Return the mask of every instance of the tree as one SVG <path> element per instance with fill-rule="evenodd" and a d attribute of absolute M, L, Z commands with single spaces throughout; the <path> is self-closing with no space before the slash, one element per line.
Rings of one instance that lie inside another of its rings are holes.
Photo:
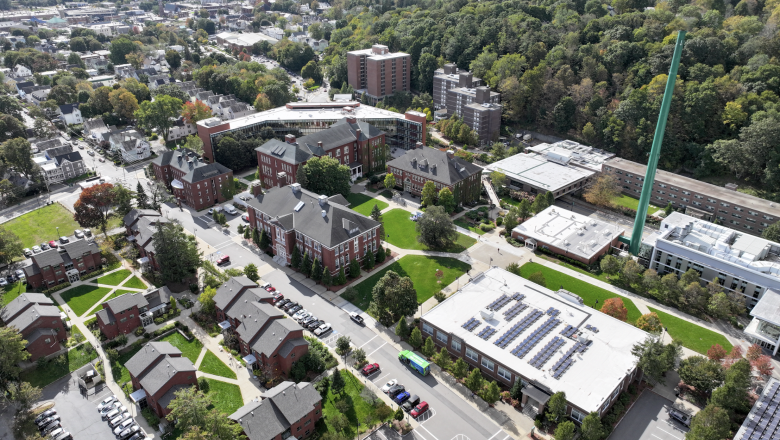
<path fill-rule="evenodd" d="M 128 63 L 132 65 L 134 69 L 139 69 L 143 66 L 145 59 L 145 54 L 138 52 L 134 52 L 126 55 L 125 57 Z"/>
<path fill-rule="evenodd" d="M 626 322 L 628 312 L 621 298 L 616 297 L 614 298 L 609 298 L 605 300 L 600 310 L 601 312 L 606 314 L 621 321 Z"/>
<path fill-rule="evenodd" d="M 370 216 L 373 220 L 381 223 L 382 221 L 382 215 L 380 210 L 376 204 L 375 203 L 370 214 Z"/>
<path fill-rule="evenodd" d="M 422 206 L 426 207 L 433 206 L 435 203 L 437 194 L 436 187 L 433 181 L 426 181 L 423 187 L 421 195 Z"/>
<path fill-rule="evenodd" d="M 573 422 L 569 420 L 566 420 L 557 425 L 555 430 L 554 435 L 555 440 L 573 440 L 576 430 Z M 556 110 L 558 107 L 556 105 Z"/>
<path fill-rule="evenodd" d="M 535 272 L 529 275 L 528 280 L 543 287 L 546 287 L 546 280 L 542 272 L 540 270 L 539 272 Z"/>
<path fill-rule="evenodd" d="M 723 408 L 710 404 L 698 413 L 692 418 L 689 432 L 684 436 L 688 440 L 721 440 L 729 436 L 731 423 L 728 413 Z"/>
<path fill-rule="evenodd" d="M 113 185 L 109 183 L 105 183 L 83 189 L 78 199 L 74 205 L 74 220 L 84 227 L 95 228 L 99 228 L 105 235 L 108 219 L 108 214 L 115 205 Z"/>
<path fill-rule="evenodd" d="M 382 246 L 379 246 L 377 250 L 376 259 L 377 264 L 380 264 L 384 262 L 387 257 L 385 250 Z M 383 235 L 383 228 L 380 228 L 380 236 Z"/>
<path fill-rule="evenodd" d="M 549 398 L 546 408 L 546 415 L 547 419 L 554 423 L 559 423 L 565 418 L 567 405 L 566 396 L 564 392 L 556 392 Z"/>
<path fill-rule="evenodd" d="M 465 377 L 468 372 L 468 366 L 462 358 L 458 358 L 453 365 L 452 370 L 453 375 L 458 379 Z"/>
<path fill-rule="evenodd" d="M 130 92 L 120 88 L 110 94 L 110 101 L 112 104 L 114 112 L 123 118 L 128 120 L 132 119 L 139 108 L 137 98 Z"/>
<path fill-rule="evenodd" d="M 438 194 L 438 205 L 444 207 L 447 214 L 451 214 L 455 209 L 456 205 L 454 197 L 451 190 L 446 187 L 440 190 Z"/>
<path fill-rule="evenodd" d="M 451 362 L 450 355 L 446 347 L 442 347 L 439 353 L 435 355 L 434 361 L 443 369 L 441 370 L 446 370 L 450 368 Z"/>
<path fill-rule="evenodd" d="M 311 277 L 315 282 L 319 282 L 321 280 L 322 272 L 322 266 L 321 266 L 319 258 L 314 257 L 311 270 Z"/>
<path fill-rule="evenodd" d="M 0 390 L 8 391 L 10 383 L 18 380 L 21 369 L 18 365 L 21 362 L 26 360 L 30 357 L 30 353 L 26 349 L 27 341 L 23 339 L 21 333 L 13 327 L 0 327 L 0 353 L 4 353 L 0 358 Z"/>
<path fill-rule="evenodd" d="M 385 176 L 384 183 L 384 187 L 388 189 L 392 189 L 395 187 L 396 183 L 394 175 L 391 173 L 387 173 Z"/>
<path fill-rule="evenodd" d="M 774 242 L 780 242 L 780 221 L 772 224 L 763 230 L 762 237 L 767 240 Z"/>
<path fill-rule="evenodd" d="M 419 90 L 430 93 L 432 89 L 434 73 L 439 66 L 436 57 L 432 54 L 427 52 L 420 55 L 417 66 L 418 78 L 417 84 Z"/>
<path fill-rule="evenodd" d="M 341 356 L 345 357 L 351 350 L 351 338 L 347 336 L 340 336 L 336 342 L 336 347 L 335 351 Z"/>
<path fill-rule="evenodd" d="M 369 249 L 368 249 L 364 258 L 364 266 L 367 271 L 369 271 L 373 269 L 375 264 L 375 254 Z"/>
<path fill-rule="evenodd" d="M 340 395 L 343 391 L 346 384 L 340 370 L 336 369 L 332 377 L 330 388 L 333 394 Z"/>
<path fill-rule="evenodd" d="M 421 350 L 424 355 L 429 358 L 435 354 L 435 345 L 431 336 L 429 336 L 429 337 L 425 339 L 425 342 Z"/>
<path fill-rule="evenodd" d="M 151 130 L 155 128 L 160 132 L 164 141 L 168 141 L 170 130 L 181 113 L 182 103 L 180 99 L 166 95 L 160 95 L 153 101 L 146 101 L 142 102 L 140 107 L 134 114 L 141 126 Z"/>
<path fill-rule="evenodd" d="M 620 186 L 618 181 L 612 174 L 604 173 L 590 186 L 587 189 L 584 194 L 585 200 L 592 204 L 599 206 L 611 206 L 612 200 L 620 195 Z"/>
<path fill-rule="evenodd" d="M 711 391 L 722 384 L 724 379 L 724 371 L 719 361 L 710 360 L 702 356 L 692 356 L 681 361 L 678 370 L 681 380 L 687 384 L 695 388 L 697 393 L 703 396 L 708 396 Z"/>
<path fill-rule="evenodd" d="M 604 434 L 604 431 L 601 420 L 597 412 L 590 412 L 583 420 L 581 426 L 581 434 L 583 440 L 601 440 Z"/>
<path fill-rule="evenodd" d="M 414 327 L 412 330 L 408 340 L 408 342 L 411 346 L 415 348 L 419 348 L 422 344 L 422 336 L 420 331 L 418 327 Z"/>
<path fill-rule="evenodd" d="M 135 197 L 135 193 L 121 184 L 117 184 L 112 189 L 112 193 L 114 198 L 115 208 L 115 214 L 120 217 L 123 217 L 133 209 L 133 201 Z"/>
<path fill-rule="evenodd" d="M 405 338 L 409 336 L 409 327 L 407 322 L 406 321 L 406 317 L 401 317 L 398 322 L 395 328 L 395 334 L 401 338 Z"/>
<path fill-rule="evenodd" d="M 110 60 L 115 65 L 129 63 L 125 56 L 138 50 L 138 46 L 132 41 L 123 37 L 115 39 L 111 42 L 110 53 Z"/>
<path fill-rule="evenodd" d="M 357 258 L 353 258 L 350 262 L 349 269 L 350 278 L 354 279 L 359 277 L 360 275 L 361 270 L 360 266 L 360 262 Z"/>
<path fill-rule="evenodd" d="M 183 91 L 180 86 L 175 83 L 171 83 L 167 84 L 161 85 L 155 89 L 150 91 L 152 97 L 156 97 L 160 95 L 167 95 L 179 99 L 183 102 L 187 102 L 190 98 L 188 94 Z"/>
<path fill-rule="evenodd" d="M 32 152 L 30 144 L 26 139 L 20 138 L 15 138 L 5 141 L 0 147 L 0 153 L 4 162 L 12 166 L 18 171 L 25 175 L 28 179 L 33 175 L 34 171 L 38 169 L 38 165 L 32 160 Z"/>
<path fill-rule="evenodd" d="M 258 274 L 258 270 L 256 265 L 252 263 L 250 263 L 244 267 L 244 272 L 245 276 L 254 282 L 256 282 L 260 278 Z"/>
<path fill-rule="evenodd" d="M 325 265 L 323 268 L 321 278 L 322 285 L 329 289 L 329 288 L 333 283 L 333 279 L 329 268 Z"/>
<path fill-rule="evenodd" d="M 310 60 L 301 70 L 301 77 L 305 79 L 312 79 L 316 84 L 320 84 L 323 78 L 323 74 L 321 69 L 317 63 L 313 60 Z"/>
<path fill-rule="evenodd" d="M 300 270 L 306 277 L 310 277 L 311 265 L 311 258 L 308 251 L 305 251 L 303 257 L 301 264 Z"/>
<path fill-rule="evenodd" d="M 343 264 L 339 269 L 339 273 L 335 284 L 340 286 L 346 284 L 347 280 L 346 279 L 345 272 Z"/>
<path fill-rule="evenodd" d="M 136 204 L 138 208 L 144 209 L 148 209 L 148 197 L 144 190 L 143 186 L 141 184 L 140 179 L 137 184 L 136 193 L 135 191 Z"/>
<path fill-rule="evenodd" d="M 673 209 L 671 202 L 670 201 L 664 209 L 664 212 L 665 216 L 669 216 L 672 213 Z"/>
<path fill-rule="evenodd" d="M 469 374 L 465 380 L 464 385 L 470 390 L 475 393 L 480 391 L 483 387 L 484 381 L 479 368 L 474 368 Z"/>
<path fill-rule="evenodd" d="M 607 255 L 600 261 L 600 267 L 602 271 L 608 275 L 613 276 L 617 275 L 621 270 L 623 266 L 623 261 L 620 259 L 611 255 Z"/>
<path fill-rule="evenodd" d="M 488 404 L 492 405 L 500 399 L 501 393 L 500 389 L 495 381 L 491 381 L 488 385 L 483 392 L 481 396 L 483 400 L 485 400 Z"/>
<path fill-rule="evenodd" d="M 182 437 L 179 437 L 183 440 L 209 440 L 209 438 L 201 431 L 200 427 L 196 426 L 191 426 L 185 429 L 188 429 L 184 433 Z"/>
<path fill-rule="evenodd" d="M 650 312 L 639 317 L 634 325 L 639 328 L 650 333 L 660 333 L 663 327 L 659 317 L 655 312 Z"/>
<path fill-rule="evenodd" d="M 535 199 L 531 207 L 531 210 L 536 214 L 537 214 L 545 210 L 548 206 L 546 197 L 540 194 Z"/>
<path fill-rule="evenodd" d="M 164 223 L 158 223 L 156 231 L 152 237 L 156 253 L 156 258 L 160 263 L 160 274 L 163 281 L 167 283 L 181 283 L 184 279 L 194 276 L 202 263 L 201 255 L 196 242 L 195 237 L 184 233 L 182 226 L 175 221 Z"/>
<path fill-rule="evenodd" d="M 297 247 L 297 244 L 294 244 L 294 245 L 291 256 L 291 267 L 297 270 L 300 270 L 302 261 L 300 251 Z"/>
<path fill-rule="evenodd" d="M 366 360 L 366 355 L 365 350 L 361 349 L 363 348 L 359 348 L 355 350 L 354 350 L 352 354 L 353 359 L 354 359 L 357 364 L 362 365 Z"/>
<path fill-rule="evenodd" d="M 273 108 L 273 104 L 269 98 L 265 93 L 259 93 L 256 97 L 254 103 L 255 110 L 259 112 L 265 111 Z M 298 167 L 300 171 L 303 167 Z"/>
<path fill-rule="evenodd" d="M 719 362 L 726 358 L 727 354 L 725 349 L 719 344 L 713 344 L 707 352 L 707 357 L 711 360 Z"/>
<path fill-rule="evenodd" d="M 494 171 L 490 173 L 490 178 L 493 186 L 495 190 L 498 194 L 503 194 L 504 190 L 507 186 L 508 179 L 505 174 L 499 171 Z M 503 144 L 501 144 L 503 148 Z"/>
<path fill-rule="evenodd" d="M 19 237 L 14 233 L 2 226 L 0 226 L 0 265 L 9 265 L 16 259 L 23 256 L 23 245 Z"/>
<path fill-rule="evenodd" d="M 718 406 L 732 412 L 749 410 L 749 403 L 748 394 L 751 384 L 751 365 L 747 359 L 739 359 L 731 364 L 726 371 L 723 385 L 712 392 L 710 404 Z"/>
<path fill-rule="evenodd" d="M 165 54 L 165 58 L 168 64 L 172 70 L 176 70 L 181 66 L 181 62 L 182 58 L 180 54 L 174 50 L 168 50 Z"/>
<path fill-rule="evenodd" d="M 404 414 L 401 407 L 399 406 L 395 412 L 393 418 L 397 421 L 402 421 L 404 417 Z"/>
<path fill-rule="evenodd" d="M 209 412 L 208 408 L 212 403 L 209 397 L 195 387 L 186 387 L 174 392 L 175 397 L 168 405 L 170 412 L 167 417 L 170 420 L 177 420 L 183 426 L 205 426 Z"/>
<path fill-rule="evenodd" d="M 181 115 L 188 124 L 194 124 L 201 120 L 207 119 L 213 116 L 210 106 L 199 100 L 195 100 L 195 102 L 185 102 L 181 107 Z"/>
<path fill-rule="evenodd" d="M 681 345 L 677 342 L 673 342 L 665 346 L 658 338 L 648 337 L 645 341 L 635 344 L 632 348 L 631 353 L 638 358 L 638 362 L 637 366 L 641 368 L 648 381 L 652 384 L 665 384 L 664 374 L 676 365 L 681 356 Z"/>
<path fill-rule="evenodd" d="M 414 314 L 418 307 L 417 300 L 417 293 L 410 278 L 408 277 L 400 277 L 394 270 L 388 270 L 372 288 L 372 299 L 370 307 L 383 325 L 388 326 L 402 318 Z"/>
<path fill-rule="evenodd" d="M 216 293 L 216 289 L 212 287 L 207 286 L 199 296 L 198 300 L 201 304 L 201 311 L 209 315 L 213 314 L 215 311 L 215 304 L 214 297 Z"/>
<path fill-rule="evenodd" d="M 762 355 L 750 363 L 751 365 L 759 374 L 765 380 L 772 375 L 773 367 L 772 359 L 766 355 Z"/>
<path fill-rule="evenodd" d="M 324 194 L 330 196 L 340 194 L 345 197 L 350 193 L 351 183 L 349 166 L 340 164 L 339 160 L 328 156 L 322 157 L 314 157 L 308 160 L 304 166 L 308 187 L 303 187 L 310 191 L 319 194 Z"/>
<path fill-rule="evenodd" d="M 457 234 L 454 224 L 449 216 L 441 206 L 429 206 L 417 222 L 416 227 L 418 241 L 432 249 L 445 249 L 451 247 L 457 238 Z"/>

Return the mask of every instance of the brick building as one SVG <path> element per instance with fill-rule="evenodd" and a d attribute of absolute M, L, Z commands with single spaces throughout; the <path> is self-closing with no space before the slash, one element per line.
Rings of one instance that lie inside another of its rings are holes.
<path fill-rule="evenodd" d="M 155 252 L 153 240 L 153 236 L 157 229 L 158 223 L 168 223 L 167 219 L 161 216 L 159 212 L 149 209 L 133 209 L 122 219 L 125 226 L 128 240 L 139 252 L 138 264 L 143 270 L 160 271 L 159 263 L 155 257 Z"/>
<path fill-rule="evenodd" d="M 284 187 L 278 187 L 259 195 L 248 202 L 249 224 L 266 232 L 272 239 L 272 247 L 277 260 L 283 264 L 290 264 L 294 245 L 303 254 L 308 251 L 312 259 L 319 259 L 323 267 L 328 267 L 332 274 L 336 274 L 342 266 L 347 270 L 352 259 L 363 260 L 368 250 L 375 252 L 380 245 L 379 230 L 381 224 L 348 208 L 349 203 L 340 195 L 333 196 L 317 195 L 303 189 L 297 183 Z"/>
<path fill-rule="evenodd" d="M 149 292 L 126 293 L 103 303 L 103 308 L 96 313 L 99 327 L 102 333 L 109 339 L 113 339 L 121 334 L 127 334 L 139 327 L 151 325 L 155 317 L 164 313 L 169 303 L 171 291 L 164 286 Z"/>
<path fill-rule="evenodd" d="M 180 149 L 173 151 L 167 151 L 153 160 L 152 163 L 156 179 L 162 182 L 171 190 L 178 201 L 189 206 L 198 211 L 208 208 L 216 204 L 226 201 L 221 190 L 223 185 L 232 184 L 233 178 L 233 171 L 216 162 L 206 164 L 193 152 L 187 149 Z"/>
<path fill-rule="evenodd" d="M 447 91 L 453 88 L 461 87 L 462 88 L 476 88 L 484 85 L 480 78 L 476 78 L 468 71 L 459 71 L 457 64 L 449 63 L 434 71 L 433 86 L 433 101 L 435 110 L 443 109 L 447 107 Z"/>
<path fill-rule="evenodd" d="M 322 416 L 322 398 L 311 383 L 303 382 L 297 384 L 293 382 L 286 381 L 261 394 L 258 399 L 251 401 L 228 417 L 240 425 L 249 440 L 280 440 L 288 438 L 305 438 L 315 431 L 314 425 Z"/>
<path fill-rule="evenodd" d="M 387 165 L 387 172 L 393 174 L 395 178 L 396 186 L 415 195 L 420 196 L 424 185 L 428 181 L 433 181 L 438 191 L 446 187 L 451 190 L 455 198 L 456 204 L 468 203 L 479 199 L 481 190 L 481 176 L 482 168 L 453 155 L 452 151 L 443 152 L 437 149 L 425 148 L 420 144 L 417 149 L 411 150 L 404 155 L 390 161 Z"/>
<path fill-rule="evenodd" d="M 313 157 L 322 157 L 326 156 L 337 159 L 340 163 L 349 167 L 353 181 L 367 173 L 380 172 L 386 167 L 383 151 L 385 147 L 385 136 L 383 132 L 367 122 L 359 121 L 353 116 L 348 116 L 326 129 L 297 139 L 293 134 L 287 134 L 284 141 L 272 139 L 256 149 L 260 179 L 265 187 L 284 186 L 295 183 L 297 170 Z"/>
<path fill-rule="evenodd" d="M 23 268 L 28 284 L 34 288 L 48 288 L 66 282 L 74 282 L 80 280 L 81 276 L 100 268 L 102 264 L 102 259 L 99 247 L 93 242 L 81 239 L 64 244 L 60 244 L 58 248 L 45 251 L 31 256 L 32 264 Z"/>
<path fill-rule="evenodd" d="M 160 418 L 165 417 L 170 411 L 167 406 L 175 397 L 176 391 L 193 386 L 197 387 L 196 368 L 188 358 L 182 356 L 181 351 L 169 343 L 157 341 L 148 343 L 143 347 L 129 360 L 124 364 L 130 374 L 134 391 L 130 396 L 131 400 L 139 405 L 141 409 L 148 407 Z"/>
<path fill-rule="evenodd" d="M 60 343 L 65 341 L 68 336 L 59 310 L 51 299 L 42 294 L 34 293 L 22 293 L 5 307 L 0 314 L 0 318 L 4 326 L 16 328 L 27 342 L 26 349 L 30 354 L 30 361 L 34 361 L 41 357 L 50 355 L 62 349 Z"/>
<path fill-rule="evenodd" d="M 271 295 L 245 276 L 232 278 L 219 288 L 214 298 L 217 318 L 223 331 L 236 336 L 242 357 L 251 368 L 259 369 L 270 376 L 288 375 L 293 363 L 308 352 L 309 344 L 303 337 L 303 328 L 292 319 L 285 319 L 285 315 L 271 304 Z"/>
<path fill-rule="evenodd" d="M 480 144 L 486 144 L 492 141 L 497 141 L 500 130 L 502 107 L 500 103 L 500 94 L 492 91 L 489 87 L 482 85 L 482 81 L 467 71 L 459 72 L 457 67 L 453 64 L 447 64 L 441 69 L 436 70 L 433 78 L 434 106 L 438 111 L 435 116 L 436 120 L 444 119 L 456 115 L 470 128 L 478 134 Z"/>
<path fill-rule="evenodd" d="M 410 80 L 412 71 L 411 60 L 411 55 L 399 52 L 395 53 L 390 52 L 387 46 L 374 43 L 373 48 L 347 52 L 348 82 L 358 94 L 365 93 L 368 103 L 372 105 L 386 96 L 391 95 L 397 91 L 411 91 Z"/>

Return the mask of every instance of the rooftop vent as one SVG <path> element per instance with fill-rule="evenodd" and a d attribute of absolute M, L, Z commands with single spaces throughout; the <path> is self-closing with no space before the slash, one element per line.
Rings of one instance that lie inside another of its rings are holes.
<path fill-rule="evenodd" d="M 293 193 L 300 193 L 301 189 L 301 185 L 298 183 L 294 183 L 290 185 L 290 186 Z"/>
<path fill-rule="evenodd" d="M 320 206 L 323 207 L 328 205 L 328 196 L 324 195 L 319 195 L 318 199 L 319 203 Z"/>
<path fill-rule="evenodd" d="M 327 214 L 325 210 L 322 210 L 321 213 L 322 217 L 325 218 Z"/>

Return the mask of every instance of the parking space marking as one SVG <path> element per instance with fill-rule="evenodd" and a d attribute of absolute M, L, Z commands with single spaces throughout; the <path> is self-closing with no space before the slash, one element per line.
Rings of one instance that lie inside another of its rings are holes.
<path fill-rule="evenodd" d="M 380 349 L 385 345 L 388 343 L 386 342 L 384 343 L 377 348 L 377 349 L 366 355 L 367 357 L 374 353 Z"/>
<path fill-rule="evenodd" d="M 494 435 L 487 439 L 487 440 L 491 440 L 492 439 L 497 435 L 503 432 L 504 431 L 500 429 L 499 431 L 494 434 Z"/>
<path fill-rule="evenodd" d="M 385 375 L 380 378 L 373 380 L 371 381 L 380 381 L 381 384 L 381 380 L 390 375 L 390 373 L 389 373 Z"/>
<path fill-rule="evenodd" d="M 100 394 L 95 394 L 93 398 L 89 400 L 94 403 L 95 402 L 103 399 L 109 395 L 107 394 L 111 394 L 111 390 L 107 387 L 104 389 L 105 393 L 105 395 L 102 391 Z"/>
<path fill-rule="evenodd" d="M 361 348 L 380 335 L 376 334 L 376 335 L 367 341 L 359 347 L 356 348 Z"/>
<path fill-rule="evenodd" d="M 438 440 L 438 438 L 433 435 L 430 431 L 421 424 L 418 426 L 423 429 L 436 440 Z"/>
<path fill-rule="evenodd" d="M 430 409 L 416 419 L 421 426 L 424 422 L 426 422 L 432 418 L 436 415 L 436 411 L 432 408 L 428 408 Z"/>
<path fill-rule="evenodd" d="M 658 427 L 657 429 L 665 433 L 670 435 L 675 438 L 679 440 L 682 440 L 682 438 L 678 437 L 675 435 Z"/>

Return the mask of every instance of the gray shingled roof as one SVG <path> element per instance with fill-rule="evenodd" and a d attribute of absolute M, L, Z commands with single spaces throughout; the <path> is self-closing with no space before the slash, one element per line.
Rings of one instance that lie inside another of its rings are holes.
<path fill-rule="evenodd" d="M 81 156 L 80 152 L 76 151 L 77 152 L 72 152 L 55 156 L 54 160 L 59 164 L 66 160 L 70 162 L 78 162 L 83 160 L 82 156 Z"/>
<path fill-rule="evenodd" d="M 56 306 L 50 305 L 42 305 L 34 304 L 18 315 L 17 317 L 6 324 L 9 327 L 14 327 L 21 332 L 28 328 L 32 324 L 40 317 L 50 317 L 60 319 L 60 311 Z"/>
<path fill-rule="evenodd" d="M 273 188 L 248 202 L 250 206 L 272 217 L 282 218 L 289 215 L 278 223 L 288 230 L 294 229 L 330 248 L 381 225 L 372 219 L 357 213 L 331 199 L 322 207 L 319 203 L 319 196 L 306 190 L 295 192 L 288 186 Z M 299 202 L 304 202 L 303 206 L 296 212 L 295 208 Z M 357 228 L 357 233 L 349 230 Z M 325 217 L 321 215 L 325 210 Z"/>
<path fill-rule="evenodd" d="M 254 302 L 258 302 L 263 299 L 272 298 L 272 295 L 260 288 L 251 288 L 246 290 L 231 304 L 221 309 L 229 316 L 232 317 L 238 317 L 243 314 L 246 315 L 250 314 L 254 309 L 250 305 Z"/>
<path fill-rule="evenodd" d="M 110 310 L 104 308 L 99 310 L 96 313 L 96 317 L 104 324 L 108 324 L 116 322 L 116 320 L 113 314 Z"/>
<path fill-rule="evenodd" d="M 126 293 L 110 300 L 105 303 L 114 313 L 120 313 L 133 307 L 136 306 L 140 309 L 140 308 L 148 306 L 148 302 L 143 293 L 137 292 L 139 293 Z"/>
<path fill-rule="evenodd" d="M 314 155 L 304 146 L 296 144 L 292 144 L 276 139 L 271 139 L 256 149 L 255 150 L 272 156 L 284 162 L 292 164 L 299 164 L 307 161 Z"/>
<path fill-rule="evenodd" d="M 140 217 L 149 216 L 158 217 L 162 215 L 158 212 L 151 209 L 138 209 L 136 208 L 127 213 L 123 219 L 123 223 L 126 227 L 130 225 Z"/>
<path fill-rule="evenodd" d="M 194 373 L 196 369 L 193 363 L 187 357 L 173 357 L 169 355 L 165 355 L 157 360 L 150 369 L 138 376 L 141 385 L 148 395 L 153 395 L 162 389 L 176 373 L 181 372 L 190 371 Z"/>
<path fill-rule="evenodd" d="M 291 426 L 311 413 L 322 398 L 310 383 L 305 382 L 297 383 L 286 381 L 260 395 L 262 400 L 249 402 L 228 417 L 239 423 L 250 440 L 270 440 L 287 430 Z"/>
<path fill-rule="evenodd" d="M 388 166 L 396 168 L 440 182 L 451 185 L 475 174 L 481 173 L 482 168 L 457 157 L 451 159 L 447 157 L 447 153 L 436 149 L 425 147 L 411 150 L 405 154 L 387 163 Z"/>
<path fill-rule="evenodd" d="M 294 348 L 301 346 L 308 346 L 309 343 L 303 338 L 297 338 L 286 341 L 282 347 L 279 351 L 279 355 L 284 358 L 288 357 Z"/>
<path fill-rule="evenodd" d="M 181 179 L 183 182 L 194 183 L 209 179 L 224 174 L 231 172 L 232 170 L 217 162 L 205 164 L 201 162 L 198 162 L 199 166 L 192 169 L 185 175 Z"/>
<path fill-rule="evenodd" d="M 36 265 L 40 267 L 55 266 L 59 265 L 63 262 L 63 258 L 57 249 L 49 249 L 51 250 L 44 251 L 31 257 L 33 261 Z"/>
<path fill-rule="evenodd" d="M 49 305 L 54 305 L 54 301 L 43 294 L 37 293 L 22 293 L 5 307 L 0 315 L 0 320 L 6 322 L 13 319 L 21 312 L 27 308 L 32 304 Z"/>
<path fill-rule="evenodd" d="M 263 327 L 265 327 L 270 320 L 283 317 L 282 313 L 275 307 L 267 303 L 261 303 L 255 302 L 240 303 L 234 312 L 240 312 L 230 316 L 238 318 L 241 322 L 236 328 L 236 333 L 240 336 L 243 341 L 251 341 Z"/>
<path fill-rule="evenodd" d="M 275 319 L 251 341 L 249 341 L 250 347 L 258 353 L 268 356 L 272 355 L 279 347 L 283 342 L 286 336 L 293 331 L 302 330 L 301 326 L 291 319 Z"/>
<path fill-rule="evenodd" d="M 79 239 L 81 240 L 76 240 L 69 243 L 60 245 L 60 246 L 66 250 L 68 255 L 71 258 L 76 258 L 82 256 L 86 254 L 91 254 L 100 253 L 100 250 L 96 243 L 88 241 L 84 239 Z"/>
<path fill-rule="evenodd" d="M 34 342 L 41 337 L 48 336 L 56 336 L 56 331 L 51 328 L 37 328 L 30 333 L 25 339 L 27 342 L 26 347 L 28 347 Z"/>
<path fill-rule="evenodd" d="M 125 364 L 125 366 L 132 375 L 137 377 L 161 356 L 172 354 L 175 355 L 181 355 L 181 351 L 176 348 L 168 342 L 158 342 L 149 342 L 130 359 Z"/>
<path fill-rule="evenodd" d="M 185 384 L 178 384 L 171 387 L 158 401 L 162 408 L 167 408 L 171 401 L 176 398 L 175 393 L 180 390 L 189 388 L 193 385 Z"/>
<path fill-rule="evenodd" d="M 214 298 L 213 298 L 217 307 L 224 310 L 227 305 L 231 303 L 243 288 L 252 287 L 257 287 L 257 284 L 245 276 L 232 277 L 224 284 L 218 288 Z"/>

